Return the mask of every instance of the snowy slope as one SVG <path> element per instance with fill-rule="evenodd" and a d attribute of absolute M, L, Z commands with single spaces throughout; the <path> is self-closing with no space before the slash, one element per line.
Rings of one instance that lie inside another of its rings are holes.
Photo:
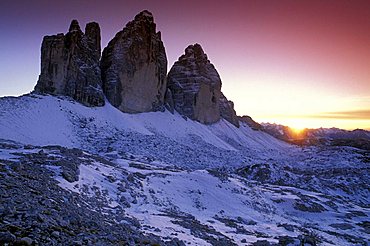
<path fill-rule="evenodd" d="M 207 162 L 199 165 L 217 165 L 208 154 L 214 156 L 217 151 L 222 152 L 226 150 L 230 156 L 229 160 L 231 165 L 236 165 L 242 161 L 242 152 L 248 152 L 247 155 L 256 159 L 277 156 L 293 147 L 263 132 L 253 130 L 245 125 L 237 128 L 224 120 L 212 125 L 203 125 L 198 122 L 185 119 L 177 113 L 172 114 L 167 111 L 136 114 L 122 113 L 108 103 L 103 107 L 89 108 L 63 97 L 59 98 L 50 96 L 29 95 L 16 98 L 0 98 L 0 138 L 12 140 L 26 144 L 41 145 L 57 145 L 80 148 L 95 152 L 105 152 L 109 149 L 120 149 L 127 152 L 150 156 L 154 153 L 166 155 L 171 152 L 187 156 L 187 151 Z M 194 167 L 203 162 L 194 160 L 188 165 Z M 138 148 L 144 144 L 146 149 L 139 152 Z M 265 151 L 270 151 L 267 157 Z M 171 158 L 167 156 L 164 160 Z"/>
<path fill-rule="evenodd" d="M 91 212 L 104 217 L 117 224 L 130 227 L 141 237 L 147 236 L 153 240 L 161 239 L 167 242 L 179 240 L 190 245 L 250 245 L 257 242 L 261 245 L 273 245 L 277 243 L 284 245 L 297 245 L 306 240 L 314 240 L 325 245 L 365 245 L 369 242 L 370 192 L 370 181 L 369 168 L 370 152 L 350 147 L 317 146 L 300 148 L 289 145 L 261 131 L 256 131 L 244 124 L 237 128 L 225 121 L 210 125 L 204 125 L 167 112 L 132 114 L 122 113 L 109 104 L 103 107 L 89 108 L 63 97 L 29 95 L 16 98 L 0 98 L 0 177 L 13 177 L 11 186 L 0 182 L 0 187 L 7 187 L 6 192 L 17 194 L 15 187 L 32 188 L 30 192 L 38 195 L 37 199 L 49 201 L 51 195 L 59 206 L 67 211 L 77 210 L 81 214 Z M 102 245 L 117 245 L 118 239 L 106 237 L 106 224 L 96 223 L 85 228 L 92 226 L 97 235 L 93 236 Z M 21 221 L 15 209 L 7 211 L 6 218 L 19 227 L 34 220 Z M 15 200 L 19 206 L 34 200 L 22 195 L 14 196 L 7 195 L 11 207 Z M 79 201 L 70 208 L 62 201 L 69 196 L 77 197 Z M 61 231 L 62 239 L 72 243 L 75 236 Z M 6 224 L 0 223 L 0 232 L 7 229 Z M 37 232 L 34 237 L 48 244 Z M 53 216 L 49 221 L 58 221 L 63 219 Z M 75 225 L 66 225 L 66 231 L 70 231 Z M 57 193 L 47 189 L 51 186 L 56 190 L 61 189 Z M 85 241 L 85 236 L 80 233 L 78 237 Z M 42 211 L 42 206 L 36 208 Z"/>
<path fill-rule="evenodd" d="M 358 204 L 355 199 L 346 199 L 347 194 L 356 197 L 356 190 L 351 187 L 351 182 L 357 182 L 358 189 L 369 181 L 368 173 L 364 171 L 365 176 L 359 181 L 349 181 L 353 176 L 344 168 L 342 173 L 338 172 L 341 165 L 336 166 L 337 172 L 333 178 L 326 174 L 324 177 L 316 176 L 318 180 L 330 180 L 335 183 L 337 178 L 351 189 L 348 194 L 338 190 L 341 186 L 333 187 L 321 185 L 320 190 L 312 191 L 304 183 L 289 184 L 276 185 L 267 179 L 262 182 L 255 180 L 239 171 L 233 172 L 225 172 L 221 170 L 183 170 L 167 164 L 155 162 L 145 163 L 146 160 L 139 156 L 132 156 L 129 160 L 108 152 L 104 158 L 76 150 L 67 149 L 56 146 L 46 147 L 35 147 L 0 141 L 0 163 L 4 166 L 30 162 L 37 167 L 49 171 L 50 179 L 54 179 L 58 186 L 85 200 L 84 204 L 97 209 L 108 218 L 121 214 L 125 217 L 115 223 L 129 223 L 127 217 L 135 219 L 140 225 L 138 230 L 145 235 L 155 235 L 166 241 L 178 239 L 189 245 L 250 245 L 255 242 L 265 245 L 300 245 L 302 238 L 319 241 L 323 245 L 366 245 L 369 239 L 368 228 L 370 210 L 366 205 L 369 201 L 369 191 L 365 197 L 368 201 L 363 205 Z M 305 179 L 305 171 L 298 167 L 293 174 L 299 179 Z M 65 171 L 77 173 L 76 179 L 67 181 Z M 357 173 L 367 166 L 359 163 Z M 282 177 L 287 173 L 281 172 L 273 174 Z M 337 191 L 332 196 L 328 190 Z M 2 168 L 0 172 L 9 168 Z"/>

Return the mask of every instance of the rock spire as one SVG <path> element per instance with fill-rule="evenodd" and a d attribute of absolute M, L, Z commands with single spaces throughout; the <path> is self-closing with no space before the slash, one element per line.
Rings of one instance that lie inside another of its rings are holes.
<path fill-rule="evenodd" d="M 213 64 L 209 61 L 200 44 L 188 45 L 185 50 L 185 54 L 180 57 L 175 63 L 169 72 L 167 85 L 169 94 L 171 92 L 173 101 L 169 100 L 167 102 L 172 102 L 176 111 L 189 118 L 205 124 L 209 124 L 214 123 L 224 118 L 233 124 L 239 127 L 239 123 L 231 101 L 228 101 L 221 91 L 221 87 L 222 83 L 219 75 Z"/>
<path fill-rule="evenodd" d="M 87 106 L 103 106 L 106 98 L 114 106 L 123 112 L 138 113 L 168 109 L 173 113 L 175 109 L 181 115 L 205 124 L 211 124 L 217 122 L 222 118 L 239 128 L 239 119 L 236 115 L 233 102 L 228 100 L 221 90 L 222 83 L 219 74 L 199 44 L 189 45 L 182 56 L 175 63 L 167 75 L 167 59 L 164 45 L 161 39 L 161 33 L 156 31 L 156 25 L 152 14 L 146 9 L 135 16 L 122 30 L 118 32 L 101 54 L 101 43 L 100 28 L 98 24 L 93 22 L 87 24 L 83 33 L 77 20 L 72 20 L 68 33 L 44 37 L 41 50 L 41 73 L 34 92 L 69 96 Z"/>
<path fill-rule="evenodd" d="M 98 24 L 94 22 L 86 24 L 85 34 L 81 30 L 77 20 L 73 20 L 68 31 L 65 35 L 61 33 L 56 35 L 44 36 L 41 49 L 41 73 L 35 88 L 35 92 L 56 95 L 62 95 L 69 96 L 81 103 L 88 106 L 100 106 L 104 105 L 104 95 L 101 86 L 101 74 L 99 66 L 100 52 L 100 28 Z"/>
<path fill-rule="evenodd" d="M 112 105 L 124 112 L 134 113 L 161 110 L 163 109 L 165 91 L 166 87 L 167 59 L 165 49 L 162 41 L 160 32 L 156 32 L 156 25 L 153 17 L 150 12 L 145 10 L 136 15 L 133 21 L 130 21 L 122 31 L 118 32 L 103 51 L 101 63 L 103 86 L 104 91 L 107 98 Z"/>

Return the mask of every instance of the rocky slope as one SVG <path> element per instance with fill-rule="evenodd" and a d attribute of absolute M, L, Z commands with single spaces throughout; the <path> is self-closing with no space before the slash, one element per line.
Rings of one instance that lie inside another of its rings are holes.
<path fill-rule="evenodd" d="M 187 170 L 176 165 L 159 161 L 152 157 L 132 154 L 116 150 L 94 154 L 86 151 L 58 146 L 34 146 L 0 139 L 0 185 L 2 192 L 0 196 L 0 243 L 31 245 L 226 245 L 300 245 L 366 245 L 368 241 L 370 211 L 368 207 L 369 192 L 368 188 L 369 176 L 368 163 L 369 153 L 346 148 L 330 149 L 307 149 L 290 153 L 292 164 L 271 160 L 262 164 L 252 160 L 236 168 L 225 167 Z"/>
<path fill-rule="evenodd" d="M 92 196 L 82 196 L 75 192 L 71 192 L 60 186 L 60 182 L 56 182 L 55 178 L 60 175 L 67 183 L 79 181 L 80 175 L 80 166 L 85 165 L 90 166 L 94 163 L 103 161 L 101 157 L 88 154 L 78 149 L 69 149 L 58 146 L 51 146 L 42 148 L 31 146 L 26 146 L 10 141 L 0 140 L 0 245 L 22 245 L 26 246 L 37 245 L 143 245 L 147 244 L 168 245 L 183 245 L 177 239 L 165 242 L 158 237 L 151 234 L 144 235 L 140 230 L 141 226 L 138 220 L 126 214 L 122 206 L 118 206 L 113 209 L 103 193 L 99 194 L 100 191 L 95 189 L 96 193 Z M 114 163 L 104 160 L 104 165 L 115 167 Z M 8 157 L 4 156 L 5 153 L 11 153 Z M 127 182 L 127 187 L 131 184 Z"/>
<path fill-rule="evenodd" d="M 104 105 L 105 101 L 103 92 L 101 88 L 102 83 L 99 62 L 101 52 L 100 45 L 100 29 L 98 24 L 94 22 L 86 24 L 85 33 L 82 32 L 77 21 L 72 20 L 68 33 L 64 34 L 59 34 L 51 36 L 45 36 L 42 43 L 41 54 L 41 73 L 34 91 L 41 93 L 46 93 L 54 95 L 64 95 L 69 96 L 81 103 L 88 106 L 100 106 Z"/>
<path fill-rule="evenodd" d="M 117 33 L 104 50 L 102 55 L 101 64 L 103 84 L 105 94 L 110 103 L 122 111 L 132 113 L 155 111 L 163 108 L 166 86 L 167 60 L 164 46 L 161 40 L 161 33 L 156 31 L 156 25 L 153 17 L 151 13 L 146 10 L 136 15 L 133 21 L 129 22 L 123 30 Z"/>
<path fill-rule="evenodd" d="M 181 245 L 299 245 L 303 242 L 310 242 L 314 245 L 367 245 L 369 229 L 369 152 L 353 148 L 324 146 L 297 148 L 278 140 L 264 132 L 254 130 L 241 120 L 239 129 L 222 118 L 218 123 L 207 125 L 185 119 L 175 112 L 155 112 L 136 114 L 123 113 L 108 103 L 103 107 L 85 107 L 67 97 L 29 95 L 16 98 L 0 98 L 0 135 L 4 140 L 0 140 L 0 243 L 22 243 L 29 246 L 36 242 L 40 245 L 136 245 L 140 244 Z"/>
<path fill-rule="evenodd" d="M 106 152 L 115 149 L 138 155 L 143 155 L 169 163 L 175 163 L 180 166 L 188 168 L 196 168 L 215 167 L 224 165 L 231 166 L 239 166 L 248 159 L 258 159 L 262 162 L 267 160 L 273 156 L 276 160 L 284 158 L 284 152 L 291 148 L 289 145 L 263 132 L 253 130 L 245 124 L 241 124 L 240 128 L 235 127 L 225 120 L 221 120 L 217 123 L 210 125 L 205 125 L 195 121 L 185 119 L 177 113 L 172 114 L 168 111 L 162 112 L 154 112 L 135 114 L 123 113 L 108 103 L 103 107 L 89 108 L 63 97 L 29 95 L 18 98 L 0 98 L 0 136 L 3 138 L 34 145 L 57 145 L 74 148 L 79 148 L 94 153 Z"/>

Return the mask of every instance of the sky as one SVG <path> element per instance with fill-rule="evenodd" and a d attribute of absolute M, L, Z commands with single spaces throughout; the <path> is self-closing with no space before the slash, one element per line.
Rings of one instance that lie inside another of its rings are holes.
<path fill-rule="evenodd" d="M 158 31 L 161 31 L 167 54 L 169 69 L 189 44 L 200 43 L 217 70 L 223 82 L 222 90 L 229 100 L 233 101 L 238 115 L 249 115 L 258 122 L 278 123 L 297 128 L 337 127 L 347 129 L 365 128 L 370 130 L 370 0 L 279 0 L 190 0 L 186 1 L 160 0 L 121 1 L 75 0 L 54 1 L 44 0 L 21 1 L 17 0 L 0 0 L 0 96 L 19 95 L 32 91 L 40 71 L 40 49 L 43 36 L 67 32 L 71 19 L 77 19 L 83 29 L 87 22 L 98 21 L 102 30 L 102 48 L 138 13 L 145 9 L 153 13 Z"/>

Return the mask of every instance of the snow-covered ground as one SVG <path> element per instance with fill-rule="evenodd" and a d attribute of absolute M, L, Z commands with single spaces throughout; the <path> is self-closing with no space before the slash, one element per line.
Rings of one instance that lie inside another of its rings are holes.
<path fill-rule="evenodd" d="M 93 198 L 105 205 L 102 211 L 106 216 L 124 211 L 125 215 L 138 220 L 142 233 L 160 236 L 164 241 L 177 238 L 192 245 L 247 245 L 259 241 L 261 246 L 276 243 L 298 245 L 303 240 L 320 242 L 324 245 L 365 245 L 369 244 L 370 189 L 369 168 L 370 152 L 348 147 L 316 147 L 298 148 L 280 141 L 261 131 L 255 131 L 245 125 L 237 128 L 225 121 L 210 125 L 204 125 L 167 112 L 124 114 L 108 104 L 100 108 L 88 108 L 67 99 L 48 96 L 31 95 L 18 98 L 0 98 L 0 140 L 0 155 L 0 164 L 34 162 L 53 173 L 52 178 L 65 190 L 86 198 Z"/>
<path fill-rule="evenodd" d="M 63 97 L 59 98 L 51 96 L 30 95 L 17 98 L 0 98 L 0 138 L 12 140 L 26 144 L 39 145 L 59 145 L 67 147 L 74 147 L 99 153 L 116 150 L 128 153 L 143 155 L 189 168 L 202 168 L 212 166 L 238 166 L 249 159 L 258 160 L 266 160 L 272 157 L 276 159 L 284 158 L 284 153 L 295 148 L 261 131 L 254 131 L 246 125 L 237 128 L 224 120 L 212 125 L 204 125 L 198 122 L 184 119 L 180 114 L 167 112 L 155 112 L 136 114 L 123 113 L 108 103 L 103 107 L 89 108 Z"/>
<path fill-rule="evenodd" d="M 53 177 L 59 186 L 82 197 L 93 198 L 103 204 L 102 212 L 107 216 L 123 210 L 126 215 L 139 221 L 143 234 L 160 236 L 164 241 L 176 238 L 192 245 L 243 245 L 255 242 L 276 243 L 289 242 L 293 245 L 298 245 L 303 238 L 320 242 L 324 245 L 366 245 L 369 239 L 368 228 L 370 209 L 366 206 L 348 198 L 349 195 L 358 196 L 356 189 L 347 194 L 338 187 L 323 186 L 321 191 L 313 191 L 309 185 L 278 185 L 268 178 L 263 183 L 246 175 L 245 168 L 228 171 L 218 169 L 196 170 L 186 170 L 156 161 L 149 162 L 141 156 L 131 156 L 129 160 L 118 156 L 116 152 L 107 153 L 103 156 L 97 156 L 87 153 L 53 147 L 34 147 L 26 145 L 2 142 L 0 153 L 0 160 L 16 162 L 34 161 L 53 173 Z M 73 163 L 78 163 L 76 171 L 78 178 L 69 182 L 63 174 L 65 167 L 64 160 Z M 365 170 L 362 181 L 346 181 L 341 184 L 362 186 L 368 183 L 368 174 Z M 296 168 L 296 178 L 304 178 L 304 170 Z M 351 175 L 337 174 L 339 178 L 357 178 Z M 275 173 L 274 176 L 284 177 L 285 173 Z M 335 195 L 330 195 L 328 190 L 337 191 Z M 368 203 L 369 193 L 365 197 Z M 124 220 L 116 223 L 128 223 Z"/>

